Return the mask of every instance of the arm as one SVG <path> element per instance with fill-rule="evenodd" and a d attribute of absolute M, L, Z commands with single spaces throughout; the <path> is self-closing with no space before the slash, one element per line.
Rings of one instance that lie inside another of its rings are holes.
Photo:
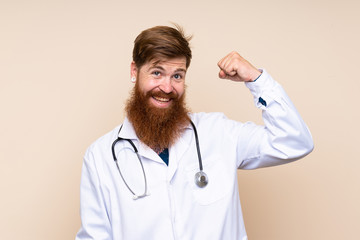
<path fill-rule="evenodd" d="M 249 123 L 245 124 L 238 140 L 238 153 L 239 157 L 238 168 L 251 169 L 282 164 L 299 159 L 312 151 L 313 147 L 313 143 L 311 135 L 306 125 L 303 121 L 296 109 L 280 85 L 275 81 L 271 77 L 266 71 L 262 73 L 243 58 L 236 51 L 229 54 L 218 63 L 220 70 L 219 77 L 223 79 L 227 79 L 240 82 L 244 82 L 254 96 L 255 105 L 262 110 L 262 114 L 265 126 L 259 126 Z"/>
<path fill-rule="evenodd" d="M 80 191 L 80 207 L 81 223 L 81 227 L 78 233 L 77 232 L 76 240 L 108 240 L 112 239 L 110 233 L 111 232 L 109 219 L 107 213 L 104 202 L 100 185 L 99 177 L 96 169 L 96 165 L 91 151 L 88 150 L 84 158 L 82 170 L 81 182 Z"/>

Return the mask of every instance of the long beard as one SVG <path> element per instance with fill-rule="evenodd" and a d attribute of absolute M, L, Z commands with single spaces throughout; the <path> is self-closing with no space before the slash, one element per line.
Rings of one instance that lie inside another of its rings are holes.
<path fill-rule="evenodd" d="M 126 104 L 126 108 L 125 109 L 129 120 L 132 124 L 139 139 L 148 146 L 158 153 L 162 152 L 166 148 L 171 147 L 180 136 L 190 121 L 188 114 L 188 110 L 185 103 L 185 93 L 179 98 L 175 95 L 166 95 L 162 92 L 150 91 L 146 94 L 143 94 L 139 89 L 138 83 L 137 82 Z M 155 96 L 172 97 L 172 104 L 167 108 L 158 108 L 150 104 L 150 98 L 155 95 Z"/>

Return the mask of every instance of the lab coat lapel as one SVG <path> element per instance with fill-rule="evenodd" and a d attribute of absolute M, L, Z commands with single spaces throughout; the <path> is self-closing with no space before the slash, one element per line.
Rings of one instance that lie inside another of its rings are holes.
<path fill-rule="evenodd" d="M 157 153 L 150 148 L 144 144 L 140 142 L 139 143 L 139 154 L 144 157 L 151 160 L 161 163 L 163 163 L 162 159 L 161 159 Z"/>
<path fill-rule="evenodd" d="M 169 159 L 168 179 L 171 181 L 177 170 L 179 162 L 180 162 L 184 154 L 188 149 L 191 146 L 192 132 L 190 127 L 187 127 L 182 135 L 179 139 L 174 145 L 174 146 L 170 148 Z"/>

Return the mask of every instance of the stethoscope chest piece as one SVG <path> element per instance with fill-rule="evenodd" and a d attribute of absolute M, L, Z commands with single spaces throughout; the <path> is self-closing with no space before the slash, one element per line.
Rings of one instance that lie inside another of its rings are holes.
<path fill-rule="evenodd" d="M 207 186 L 208 182 L 208 177 L 206 173 L 202 171 L 200 171 L 195 174 L 195 183 L 198 187 L 202 188 L 206 186 Z"/>

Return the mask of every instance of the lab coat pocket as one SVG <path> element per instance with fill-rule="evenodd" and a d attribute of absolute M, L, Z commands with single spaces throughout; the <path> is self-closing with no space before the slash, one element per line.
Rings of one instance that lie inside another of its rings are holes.
<path fill-rule="evenodd" d="M 201 205 L 207 205 L 212 204 L 224 198 L 229 196 L 234 185 L 234 177 L 233 170 L 229 168 L 221 158 L 220 156 L 214 156 L 203 162 L 203 172 L 207 173 L 208 179 L 208 185 L 202 188 L 198 187 L 195 183 L 195 175 L 199 170 L 199 165 L 192 165 L 187 168 L 187 179 L 193 195 L 195 200 Z"/>

